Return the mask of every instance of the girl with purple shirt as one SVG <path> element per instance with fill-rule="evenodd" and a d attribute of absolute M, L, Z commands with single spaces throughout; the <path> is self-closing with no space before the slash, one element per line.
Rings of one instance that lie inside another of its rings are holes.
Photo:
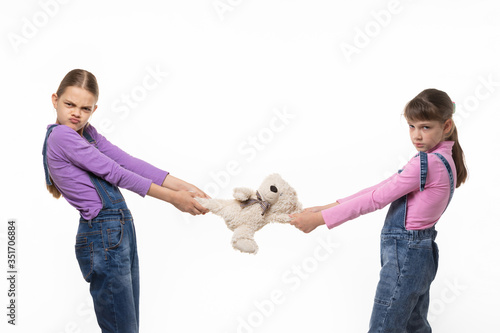
<path fill-rule="evenodd" d="M 463 152 L 458 141 L 458 134 L 452 118 L 455 108 L 454 104 L 446 93 L 435 89 L 426 89 L 419 94 L 406 105 L 404 114 L 409 126 L 410 139 L 419 153 L 407 163 L 402 170 L 378 184 L 328 205 L 308 208 L 299 214 L 292 215 L 291 224 L 308 233 L 324 223 L 330 229 L 359 216 L 382 208 L 391 203 L 381 234 L 381 261 L 382 265 L 371 317 L 369 333 L 378 332 L 411 332 L 427 333 L 432 331 L 427 319 L 430 286 L 436 274 L 438 265 L 438 247 L 434 240 L 437 234 L 434 226 L 446 209 L 453 195 L 454 189 L 465 182 L 467 175 Z"/>
<path fill-rule="evenodd" d="M 196 201 L 194 197 L 208 197 L 205 193 L 195 186 L 126 153 L 111 143 L 87 122 L 97 108 L 98 86 L 95 76 L 88 71 L 77 69 L 69 72 L 62 81 L 56 93 L 52 94 L 52 101 L 57 114 L 56 123 L 48 126 L 43 149 L 43 158 L 47 188 L 56 199 L 62 196 L 79 211 L 81 216 L 76 239 L 75 252 L 84 278 L 89 284 L 98 323 L 104 333 L 137 333 L 139 325 L 139 272 L 135 231 L 132 216 L 118 187 L 130 190 L 144 197 L 148 195 L 170 203 L 180 210 L 195 215 L 207 213 L 207 210 Z"/>

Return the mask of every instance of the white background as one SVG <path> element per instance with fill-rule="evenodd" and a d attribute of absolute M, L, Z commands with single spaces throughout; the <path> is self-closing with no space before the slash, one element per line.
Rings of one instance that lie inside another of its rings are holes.
<path fill-rule="evenodd" d="M 440 268 L 432 288 L 430 318 L 435 332 L 498 332 L 500 262 L 498 244 L 499 222 L 498 134 L 500 94 L 500 34 L 498 1 L 365 0 L 361 1 L 278 0 L 114 1 L 43 0 L 39 1 L 4 1 L 0 4 L 2 121 L 1 144 L 0 259 L 6 276 L 7 219 L 16 218 L 18 225 L 18 326 L 7 325 L 7 280 L 0 282 L 1 332 L 98 332 L 90 296 L 73 253 L 78 214 L 64 199 L 54 200 L 45 189 L 41 152 L 46 126 L 56 120 L 50 97 L 65 74 L 73 68 L 85 68 L 97 76 L 101 91 L 97 111 L 90 122 L 110 140 L 124 150 L 206 190 L 216 197 L 230 198 L 235 186 L 257 188 L 264 177 L 278 171 L 298 192 L 304 207 L 329 203 L 384 179 L 403 165 L 413 153 L 402 111 L 404 104 L 426 87 L 445 90 L 458 105 L 455 117 L 470 173 L 467 184 L 457 190 L 453 202 L 439 223 Z M 366 215 L 332 230 L 322 227 L 307 235 L 287 225 L 269 225 L 255 235 L 261 250 L 255 256 L 235 252 L 230 245 L 231 233 L 220 218 L 211 215 L 192 217 L 179 212 L 169 204 L 123 191 L 136 221 L 141 269 L 141 332 L 366 332 L 379 271 L 379 233 L 386 209 Z"/>

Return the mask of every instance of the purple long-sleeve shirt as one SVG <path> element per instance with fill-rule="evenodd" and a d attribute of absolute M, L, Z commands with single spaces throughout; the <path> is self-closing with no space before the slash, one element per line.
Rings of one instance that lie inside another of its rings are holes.
<path fill-rule="evenodd" d="M 130 190 L 144 197 L 153 183 L 161 186 L 168 173 L 128 154 L 108 141 L 104 136 L 100 135 L 94 127 L 89 124 L 86 130 L 96 142 L 98 149 L 75 131 L 68 126 L 60 125 L 54 127 L 47 141 L 47 160 L 49 172 L 54 183 L 66 200 L 79 211 L 81 216 L 87 220 L 96 217 L 102 207 L 102 202 L 88 174 L 90 172 L 116 186 Z"/>

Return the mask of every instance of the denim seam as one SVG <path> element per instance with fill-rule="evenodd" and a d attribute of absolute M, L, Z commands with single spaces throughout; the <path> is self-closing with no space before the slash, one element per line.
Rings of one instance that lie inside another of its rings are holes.
<path fill-rule="evenodd" d="M 104 257 L 106 264 L 108 260 L 107 252 L 107 248 L 105 242 L 104 236 L 104 232 L 101 232 L 101 242 L 104 254 Z M 101 227 L 102 229 L 102 224 Z"/>
<path fill-rule="evenodd" d="M 89 242 L 91 243 L 81 246 L 75 246 L 75 251 L 80 250 L 87 248 L 89 249 L 89 269 L 87 273 L 82 272 L 82 275 L 85 274 L 84 277 L 85 281 L 90 282 L 90 276 L 92 275 L 94 267 L 94 257 L 93 242 Z M 77 258 L 78 260 L 78 255 Z"/>
<path fill-rule="evenodd" d="M 109 247 L 108 250 L 110 250 L 115 249 L 119 247 L 122 241 L 124 232 L 123 224 L 120 224 L 120 229 L 107 229 L 108 239 L 108 243 Z M 117 244 L 111 246 L 111 236 L 113 232 L 120 232 L 120 238 Z"/>
<path fill-rule="evenodd" d="M 112 199 L 111 195 L 110 194 L 106 188 L 102 183 L 102 179 L 100 178 L 96 178 L 96 179 L 99 183 L 111 202 L 111 203 L 116 204 L 124 201 L 124 199 L 122 195 L 121 194 L 118 189 L 117 189 L 116 193 L 120 195 L 120 197 L 116 199 Z"/>
<path fill-rule="evenodd" d="M 97 235 L 101 233 L 101 231 L 100 230 L 96 230 L 98 231 L 86 232 L 77 234 L 76 238 L 79 238 L 84 237 Z"/>
<path fill-rule="evenodd" d="M 86 244 L 84 245 L 86 245 L 88 241 L 87 237 L 83 236 L 84 237 L 78 237 L 77 235 L 76 239 L 75 246 L 78 245 Z"/>
<path fill-rule="evenodd" d="M 398 248 L 398 244 L 397 239 L 394 239 L 395 249 L 395 254 L 396 258 L 395 258 L 397 265 L 397 267 L 398 281 L 401 274 L 401 271 L 399 265 L 399 259 Z M 392 302 L 392 299 L 391 300 Z"/>
<path fill-rule="evenodd" d="M 396 300 L 396 294 L 398 293 L 401 286 L 401 280 L 404 276 L 406 271 L 406 268 L 409 262 L 409 249 L 407 249 L 403 264 L 402 267 L 399 267 L 399 260 L 397 261 L 398 265 L 398 277 L 393 293 L 391 297 L 391 305 L 388 307 L 391 307 L 394 300 Z M 399 257 L 396 258 L 399 259 Z"/>
<path fill-rule="evenodd" d="M 428 162 L 427 153 L 423 152 L 420 152 L 420 191 L 422 191 L 424 190 L 427 177 L 427 172 L 428 170 L 427 165 L 428 167 Z"/>

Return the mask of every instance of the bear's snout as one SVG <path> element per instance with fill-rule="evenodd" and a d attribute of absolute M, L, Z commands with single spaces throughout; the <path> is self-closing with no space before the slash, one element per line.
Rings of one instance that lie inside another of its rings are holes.
<path fill-rule="evenodd" d="M 270 190 L 275 193 L 279 192 L 278 191 L 278 190 L 273 184 L 271 187 L 270 185 Z"/>

